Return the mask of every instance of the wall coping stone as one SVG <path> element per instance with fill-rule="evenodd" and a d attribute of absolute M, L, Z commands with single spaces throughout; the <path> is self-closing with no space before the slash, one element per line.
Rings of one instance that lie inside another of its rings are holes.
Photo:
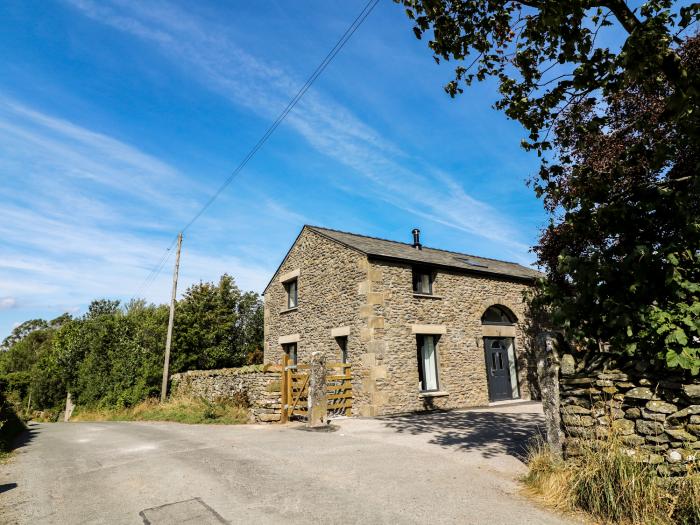
<path fill-rule="evenodd" d="M 200 376 L 239 375 L 257 373 L 279 373 L 279 366 L 268 364 L 263 364 L 259 365 L 251 365 L 235 368 L 229 368 L 205 370 L 192 370 L 171 375 L 171 380 L 175 381 L 183 377 Z"/>

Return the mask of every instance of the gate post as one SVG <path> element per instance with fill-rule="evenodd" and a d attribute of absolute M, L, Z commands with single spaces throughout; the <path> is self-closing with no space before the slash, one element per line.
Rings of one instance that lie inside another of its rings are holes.
<path fill-rule="evenodd" d="M 288 383 L 290 382 L 289 373 L 287 369 L 289 362 L 289 358 L 286 352 L 282 356 L 282 366 L 280 384 L 281 403 L 280 414 L 280 423 L 284 424 L 288 422 L 288 406 L 289 402 L 288 395 Z"/>
<path fill-rule="evenodd" d="M 562 458 L 562 439 L 560 423 L 559 368 L 559 360 L 556 347 L 556 335 L 551 332 L 546 332 L 539 335 L 537 339 L 537 346 L 538 354 L 537 369 L 544 415 L 547 444 L 552 454 L 558 458 Z"/>
<path fill-rule="evenodd" d="M 327 422 L 327 403 L 326 380 L 326 362 L 324 354 L 320 352 L 312 352 L 309 371 L 308 410 L 308 426 L 313 427 L 324 426 Z"/>

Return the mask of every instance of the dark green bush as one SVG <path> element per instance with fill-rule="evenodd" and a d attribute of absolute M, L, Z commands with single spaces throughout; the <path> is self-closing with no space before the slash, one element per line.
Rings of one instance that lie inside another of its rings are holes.
<path fill-rule="evenodd" d="M 0 391 L 0 454 L 6 453 L 11 449 L 15 439 L 26 427 L 14 410 L 13 406 L 5 397 L 2 391 Z"/>

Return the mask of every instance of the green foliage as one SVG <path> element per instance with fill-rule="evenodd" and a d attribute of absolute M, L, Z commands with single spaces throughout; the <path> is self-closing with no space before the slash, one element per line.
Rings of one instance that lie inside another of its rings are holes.
<path fill-rule="evenodd" d="M 5 397 L 1 389 L 0 391 L 0 457 L 10 450 L 17 435 L 25 429 L 24 424 L 15 412 L 12 405 Z"/>
<path fill-rule="evenodd" d="M 176 328 L 174 332 L 173 362 L 174 370 L 209 369 L 241 366 L 246 364 L 247 355 L 262 346 L 263 314 L 262 304 L 257 294 L 250 292 L 242 293 L 230 275 L 223 275 L 218 284 L 208 283 L 200 283 L 192 286 L 185 293 L 182 301 L 178 303 Z"/>
<path fill-rule="evenodd" d="M 543 0 L 536 2 L 512 0 L 489 1 L 397 0 L 405 5 L 418 39 L 427 34 L 435 60 L 458 60 L 454 79 L 444 88 L 452 97 L 462 92 L 463 86 L 492 77 L 499 82 L 500 97 L 495 106 L 523 125 L 529 135 L 522 145 L 541 156 L 540 171 L 531 183 L 552 218 L 535 249 L 539 264 L 548 271 L 533 305 L 535 310 L 546 310 L 570 338 L 590 348 L 603 347 L 662 362 L 670 368 L 695 374 L 700 373 L 700 180 L 697 160 L 700 156 L 700 37 L 682 34 L 700 18 L 700 3 L 678 9 L 672 0 L 649 1 L 633 11 L 624 1 Z M 626 35 L 618 49 L 608 48 L 607 27 L 614 25 Z"/>
<path fill-rule="evenodd" d="M 160 393 L 165 342 L 169 311 L 168 306 L 147 304 L 142 300 L 135 300 L 122 307 L 118 301 L 100 299 L 91 303 L 86 314 L 80 318 L 61 317 L 53 321 L 33 320 L 18 327 L 10 338 L 7 350 L 0 353 L 0 391 L 4 391 L 17 407 L 26 407 L 30 397 L 34 409 L 50 409 L 63 406 L 67 390 L 78 405 L 89 407 L 131 407 Z M 257 294 L 250 292 L 242 293 L 236 286 L 232 277 L 224 274 L 218 284 L 200 283 L 189 288 L 176 306 L 175 323 L 170 372 L 174 373 L 194 369 L 206 369 L 236 366 L 247 363 L 249 356 L 262 346 L 262 304 Z"/>

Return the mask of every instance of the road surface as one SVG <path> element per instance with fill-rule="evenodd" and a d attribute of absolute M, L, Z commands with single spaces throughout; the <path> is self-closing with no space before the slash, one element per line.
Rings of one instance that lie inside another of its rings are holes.
<path fill-rule="evenodd" d="M 125 422 L 32 424 L 26 440 L 8 463 L 0 466 L 0 522 L 23 524 L 109 524 L 332 523 L 385 523 L 562 524 L 566 519 L 541 509 L 520 495 L 517 479 L 525 470 L 516 456 L 522 452 L 523 441 L 535 432 L 541 420 L 540 406 L 529 404 L 495 409 L 376 419 L 340 419 L 335 432 L 310 432 L 291 425 L 193 426 L 171 423 L 135 423 Z"/>

